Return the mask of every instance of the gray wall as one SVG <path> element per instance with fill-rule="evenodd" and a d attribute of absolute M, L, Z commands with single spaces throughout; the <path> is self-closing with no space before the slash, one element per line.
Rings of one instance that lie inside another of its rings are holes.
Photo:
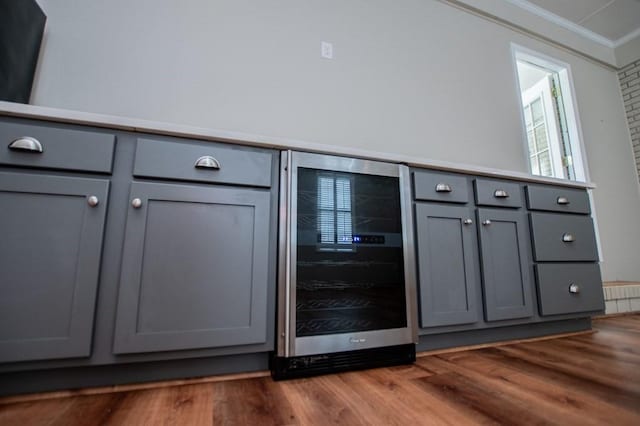
<path fill-rule="evenodd" d="M 33 98 L 34 104 L 231 130 L 412 155 L 516 171 L 528 171 L 515 74 L 510 47 L 512 41 L 571 64 L 592 182 L 598 183 L 594 196 L 604 258 L 603 271 L 605 280 L 640 280 L 640 197 L 617 73 L 435 0 L 328 0 L 324 2 L 296 0 L 186 0 L 181 2 L 165 0 L 82 0 L 39 0 L 50 19 Z M 334 43 L 334 60 L 320 58 L 321 40 Z"/>

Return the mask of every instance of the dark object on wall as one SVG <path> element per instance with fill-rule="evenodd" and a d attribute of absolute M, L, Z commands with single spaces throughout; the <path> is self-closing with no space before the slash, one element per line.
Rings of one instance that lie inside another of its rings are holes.
<path fill-rule="evenodd" d="M 0 100 L 24 103 L 28 103 L 30 96 L 46 19 L 45 15 L 35 0 L 0 0 Z"/>

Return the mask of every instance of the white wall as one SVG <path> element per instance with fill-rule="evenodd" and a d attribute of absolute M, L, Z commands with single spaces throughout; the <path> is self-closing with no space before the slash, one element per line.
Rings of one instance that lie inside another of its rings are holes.
<path fill-rule="evenodd" d="M 412 155 L 523 172 L 527 167 L 515 72 L 509 45 L 513 41 L 571 64 L 592 180 L 598 184 L 595 199 L 605 261 L 603 269 L 605 279 L 640 280 L 640 192 L 635 178 L 629 137 L 616 73 L 435 0 L 328 0 L 323 2 L 296 0 L 183 0 L 110 0 L 40 0 L 49 18 L 44 49 L 34 91 L 33 104 L 231 130 Z M 334 43 L 334 60 L 320 58 L 320 40 Z"/>

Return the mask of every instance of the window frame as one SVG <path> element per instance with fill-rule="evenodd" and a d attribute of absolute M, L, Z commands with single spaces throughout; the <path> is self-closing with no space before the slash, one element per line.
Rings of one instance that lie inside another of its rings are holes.
<path fill-rule="evenodd" d="M 529 154 L 526 125 L 522 100 L 522 95 L 517 66 L 518 61 L 527 62 L 548 70 L 557 74 L 562 94 L 567 122 L 567 128 L 575 176 L 575 179 L 568 179 L 564 177 L 557 177 L 557 179 L 568 180 L 579 182 L 589 182 L 589 173 L 584 146 L 581 122 L 575 94 L 570 64 L 564 62 L 534 50 L 516 44 L 511 42 L 512 62 L 516 86 L 516 93 L 520 113 L 522 138 L 525 159 L 528 172 L 534 176 L 541 176 L 533 174 L 529 158 Z"/>

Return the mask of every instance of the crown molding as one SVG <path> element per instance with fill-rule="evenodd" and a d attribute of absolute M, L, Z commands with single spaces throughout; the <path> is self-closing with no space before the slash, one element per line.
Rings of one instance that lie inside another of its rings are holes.
<path fill-rule="evenodd" d="M 614 48 L 616 48 L 638 37 L 640 37 L 640 27 L 632 32 L 618 39 L 613 42 Z"/>
<path fill-rule="evenodd" d="M 479 5 L 475 5 L 475 1 L 465 0 L 433 0 L 494 23 L 531 38 L 578 56 L 611 71 L 619 71 L 620 68 L 616 65 L 615 59 L 609 60 L 591 54 L 585 51 L 566 43 L 550 37 L 540 32 L 501 16 Z M 509 0 L 499 0 L 507 3 L 511 4 Z M 610 49 L 609 47 L 596 43 L 601 46 Z M 614 50 L 611 48 L 612 56 Z"/>
<path fill-rule="evenodd" d="M 632 33 L 620 39 L 613 41 L 567 19 L 553 13 L 526 0 L 504 0 L 509 3 L 548 21 L 586 38 L 591 41 L 612 49 L 623 39 L 634 33 L 640 34 L 640 28 Z"/>

